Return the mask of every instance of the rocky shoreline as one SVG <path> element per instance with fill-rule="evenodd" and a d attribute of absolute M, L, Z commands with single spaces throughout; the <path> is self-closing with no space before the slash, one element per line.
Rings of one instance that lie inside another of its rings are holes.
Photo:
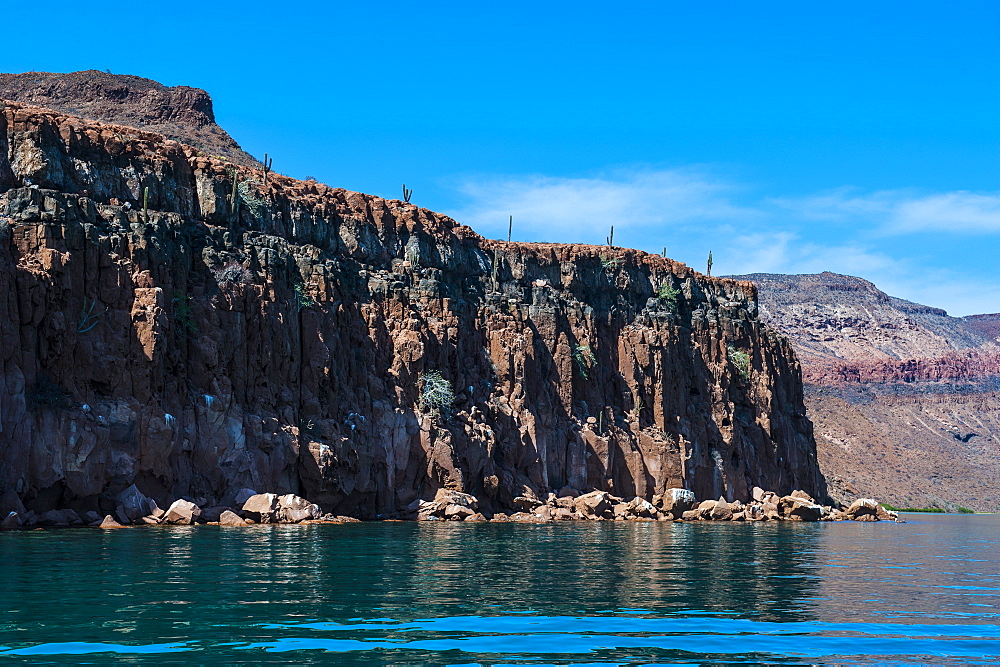
<path fill-rule="evenodd" d="M 819 504 L 805 492 L 799 490 L 783 497 L 755 486 L 752 501 L 705 500 L 698 502 L 690 490 L 674 488 L 653 497 L 652 502 L 638 497 L 627 500 L 600 490 L 582 494 L 571 489 L 562 489 L 559 494 L 549 493 L 544 500 L 531 495 L 515 498 L 518 509 L 513 512 L 495 512 L 490 517 L 480 511 L 478 499 L 473 495 L 453 490 L 439 489 L 432 500 L 417 500 L 398 513 L 380 518 L 386 520 L 541 523 L 555 521 L 706 521 L 729 522 L 786 521 L 893 521 L 904 524 L 896 512 L 887 510 L 874 499 L 858 499 L 845 508 Z M 294 494 L 258 493 L 251 489 L 243 489 L 236 496 L 232 506 L 201 507 L 196 500 L 177 499 L 165 511 L 133 485 L 119 494 L 115 511 L 102 517 L 94 510 L 79 513 L 73 509 L 51 510 L 40 515 L 24 509 L 15 493 L 8 492 L 2 499 L 4 508 L 9 508 L 0 525 L 0 530 L 53 527 L 88 526 L 109 529 L 131 526 L 204 524 L 230 526 L 248 526 L 261 524 L 334 523 L 360 522 L 357 518 L 324 513 L 318 505 Z"/>

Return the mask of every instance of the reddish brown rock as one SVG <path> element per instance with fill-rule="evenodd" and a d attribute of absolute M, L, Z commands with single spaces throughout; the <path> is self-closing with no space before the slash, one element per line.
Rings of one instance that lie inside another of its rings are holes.
<path fill-rule="evenodd" d="M 854 520 L 863 520 L 859 517 L 868 516 L 873 516 L 877 521 L 877 517 L 880 507 L 879 503 L 876 500 L 868 498 L 861 498 L 854 501 L 844 512 L 847 517 Z"/>
<path fill-rule="evenodd" d="M 201 512 L 200 508 L 192 502 L 182 499 L 178 499 L 171 504 L 167 510 L 163 518 L 164 523 L 175 525 L 190 525 L 196 522 L 200 517 Z"/>
<path fill-rule="evenodd" d="M 226 163 L 144 129 L 120 128 L 10 101 L 0 115 L 0 207 L 5 222 L 0 235 L 0 399 L 7 447 L 0 448 L 0 488 L 24 489 L 23 498 L 92 499 L 156 479 L 157 498 L 204 497 L 206 506 L 222 504 L 249 486 L 307 498 L 328 512 L 369 517 L 394 514 L 426 489 L 450 488 L 476 497 L 486 513 L 516 510 L 515 498 L 543 498 L 555 488 L 590 489 L 646 499 L 684 485 L 700 497 L 748 498 L 751 486 L 824 495 L 809 421 L 804 417 L 798 364 L 787 342 L 758 321 L 755 289 L 750 283 L 707 277 L 675 261 L 635 250 L 579 245 L 508 243 L 486 240 L 448 217 L 408 204 L 292 179 Z M 422 400 L 425 373 L 440 372 L 456 399 L 442 411 Z M 751 371 L 743 378 L 728 358 L 733 345 L 750 354 Z M 680 292 L 675 304 L 657 297 L 666 285 Z M 237 203 L 230 200 L 235 176 L 246 185 Z"/>
<path fill-rule="evenodd" d="M 247 526 L 247 522 L 232 511 L 227 509 L 220 513 L 218 520 L 219 525 L 226 526 Z"/>
<path fill-rule="evenodd" d="M 808 500 L 795 496 L 790 495 L 781 498 L 778 504 L 778 511 L 782 518 L 801 521 L 819 521 L 822 517 L 822 507 Z"/>
<path fill-rule="evenodd" d="M 278 496 L 272 493 L 266 493 L 252 496 L 246 500 L 242 508 L 245 517 L 253 520 L 258 523 L 268 523 L 277 522 L 278 502 Z"/>
<path fill-rule="evenodd" d="M 98 527 L 102 529 L 111 529 L 124 528 L 124 526 L 113 518 L 111 515 L 107 515 L 99 525 Z"/>
<path fill-rule="evenodd" d="M 733 507 L 727 502 L 725 498 L 721 497 L 708 512 L 707 518 L 709 518 L 713 520 L 722 521 L 732 520 L 734 513 Z"/>
<path fill-rule="evenodd" d="M 611 496 L 607 493 L 602 491 L 594 491 L 589 493 L 581 495 L 575 499 L 574 505 L 578 514 L 585 518 L 592 519 L 603 517 L 612 510 Z"/>

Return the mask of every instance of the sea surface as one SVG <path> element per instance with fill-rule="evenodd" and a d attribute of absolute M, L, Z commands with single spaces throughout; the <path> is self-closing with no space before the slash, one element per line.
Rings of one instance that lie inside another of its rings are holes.
<path fill-rule="evenodd" d="M 381 523 L 297 526 L 142 528 L 107 531 L 80 528 L 0 534 L 0 663 L 298 664 L 487 665 L 556 664 L 617 665 L 753 663 L 808 664 L 1000 664 L 1000 515 L 906 515 L 907 523 L 767 523 L 753 524 L 595 523 L 521 524 Z"/>

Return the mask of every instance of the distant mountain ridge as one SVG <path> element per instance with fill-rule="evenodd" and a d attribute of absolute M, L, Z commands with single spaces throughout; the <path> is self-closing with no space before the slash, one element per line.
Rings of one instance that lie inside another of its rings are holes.
<path fill-rule="evenodd" d="M 761 318 L 790 339 L 802 366 L 807 412 L 814 425 L 820 463 L 832 491 L 844 499 L 873 494 L 899 506 L 953 508 L 960 505 L 983 510 L 1000 510 L 996 490 L 1000 469 L 1000 313 L 951 318 L 945 310 L 892 297 L 862 278 L 827 272 L 807 275 L 753 274 L 734 277 L 757 285 Z"/>
<path fill-rule="evenodd" d="M 889 296 L 866 279 L 826 272 L 818 274 L 791 275 L 759 273 L 732 277 L 753 282 L 758 286 L 761 317 L 790 338 L 805 366 L 820 364 L 919 359 L 948 356 L 957 351 L 978 350 L 1000 353 L 1000 313 L 951 318 L 945 310 Z"/>

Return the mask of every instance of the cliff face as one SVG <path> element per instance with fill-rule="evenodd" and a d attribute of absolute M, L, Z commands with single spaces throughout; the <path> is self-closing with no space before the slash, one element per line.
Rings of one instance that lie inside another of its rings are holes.
<path fill-rule="evenodd" d="M 619 248 L 508 243 L 486 240 L 446 217 L 415 206 L 291 179 L 223 163 L 157 134 L 69 117 L 37 107 L 8 102 L 0 119 L 0 489 L 13 488 L 37 511 L 59 506 L 103 509 L 128 484 L 163 502 L 181 496 L 224 502 L 243 487 L 302 494 L 331 512 L 364 516 L 387 515 L 442 486 L 472 493 L 494 509 L 510 507 L 515 496 L 567 487 L 649 497 L 672 486 L 688 487 L 700 497 L 746 498 L 753 484 L 785 493 L 799 487 L 820 498 L 826 493 L 802 399 L 799 367 L 788 343 L 758 321 L 753 284 L 703 276 L 671 260 Z M 423 373 L 439 371 L 456 393 L 453 407 L 436 418 L 420 399 Z M 664 285 L 680 291 L 675 304 L 656 296 Z M 740 350 L 749 354 L 749 372 L 739 371 Z"/>
<path fill-rule="evenodd" d="M 42 106 L 64 113 L 110 123 L 139 128 L 158 133 L 193 146 L 205 153 L 246 166 L 260 166 L 255 158 L 244 152 L 232 137 L 216 123 L 212 99 L 205 90 L 186 86 L 169 87 L 149 79 L 128 75 L 117 75 L 94 70 L 69 73 L 30 72 L 17 74 L 0 73 L 0 98 Z"/>
<path fill-rule="evenodd" d="M 897 506 L 954 508 L 959 505 L 979 510 L 998 511 L 1000 504 L 995 489 L 1000 470 L 1000 314 L 952 318 L 943 310 L 891 297 L 866 280 L 824 272 L 814 275 L 755 274 L 741 277 L 759 286 L 761 318 L 790 338 L 802 362 L 806 404 L 816 432 L 820 464 L 835 497 L 847 502 L 859 496 L 874 495 Z"/>

